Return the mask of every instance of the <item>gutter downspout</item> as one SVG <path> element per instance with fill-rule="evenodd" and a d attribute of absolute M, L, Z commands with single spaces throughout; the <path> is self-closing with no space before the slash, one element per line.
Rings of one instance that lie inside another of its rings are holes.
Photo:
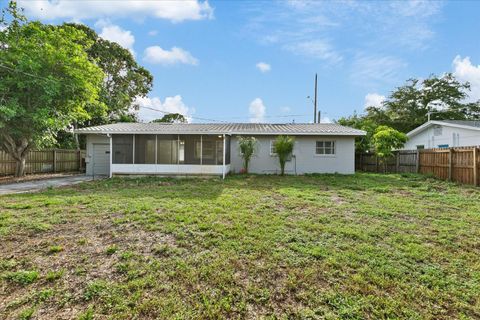
<path fill-rule="evenodd" d="M 222 177 L 223 181 L 225 179 L 226 169 L 225 165 L 226 153 L 226 145 L 225 134 L 223 134 L 223 154 L 222 171 Z"/>

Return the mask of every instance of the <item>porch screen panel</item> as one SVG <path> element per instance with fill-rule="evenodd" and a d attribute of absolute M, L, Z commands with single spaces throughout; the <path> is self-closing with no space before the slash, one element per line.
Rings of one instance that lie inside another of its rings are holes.
<path fill-rule="evenodd" d="M 155 135 L 135 135 L 135 164 L 155 164 Z"/>
<path fill-rule="evenodd" d="M 222 136 L 214 135 L 202 135 L 202 165 L 221 165 L 223 162 L 223 140 Z"/>
<path fill-rule="evenodd" d="M 113 164 L 133 164 L 133 135 L 118 135 L 114 134 L 112 137 L 112 153 L 113 151 L 112 159 Z"/>
<path fill-rule="evenodd" d="M 157 164 L 178 164 L 178 135 L 157 135 Z"/>
<path fill-rule="evenodd" d="M 179 164 L 200 164 L 201 148 L 201 135 L 179 135 Z"/>
<path fill-rule="evenodd" d="M 225 136 L 226 141 L 225 142 L 225 146 L 226 151 L 225 158 L 225 164 L 229 165 L 231 160 L 230 149 L 230 136 Z"/>

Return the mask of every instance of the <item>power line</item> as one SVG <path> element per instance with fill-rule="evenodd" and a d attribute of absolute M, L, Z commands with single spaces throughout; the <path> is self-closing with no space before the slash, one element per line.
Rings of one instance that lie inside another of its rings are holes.
<path fill-rule="evenodd" d="M 193 116 L 187 116 L 193 119 L 199 119 L 197 120 L 207 121 L 220 122 L 227 123 L 227 121 L 218 120 L 214 119 L 205 118 Z M 153 108 L 144 106 L 140 106 L 138 107 L 143 108 L 158 112 L 165 114 L 175 114 L 175 112 L 170 112 L 163 110 Z"/>
<path fill-rule="evenodd" d="M 48 78 L 37 75 L 20 70 L 1 64 L 0 63 L 0 67 L 13 72 L 17 72 L 28 76 L 49 81 L 55 82 L 55 80 L 51 78 Z M 303 114 L 293 114 L 291 115 L 268 116 L 264 116 L 264 118 L 281 118 L 300 117 L 304 117 L 309 115 Z M 206 118 L 193 116 L 187 116 L 190 118 L 205 121 L 220 122 L 227 123 L 227 121 L 215 119 Z M 144 106 L 140 106 L 140 108 L 143 108 L 158 112 L 165 114 L 174 114 L 174 112 L 170 112 L 163 110 L 156 109 L 149 107 Z M 245 116 L 243 117 L 225 117 L 221 119 L 246 119 L 250 117 Z M 73 89 L 75 88 L 67 84 L 65 85 Z"/>

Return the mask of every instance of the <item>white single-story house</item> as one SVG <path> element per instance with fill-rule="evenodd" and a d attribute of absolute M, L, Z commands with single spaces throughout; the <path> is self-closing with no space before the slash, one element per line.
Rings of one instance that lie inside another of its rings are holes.
<path fill-rule="evenodd" d="M 403 148 L 408 150 L 415 149 L 443 148 L 469 146 L 476 146 L 480 145 L 480 121 L 454 120 L 434 120 L 425 123 L 422 125 L 407 133 L 408 141 Z"/>
<path fill-rule="evenodd" d="M 292 156 L 286 165 L 285 173 L 292 174 L 319 173 L 333 173 L 350 174 L 354 173 L 355 137 L 366 135 L 363 131 L 335 124 L 263 124 L 241 123 L 209 124 L 128 123 L 118 123 L 84 128 L 76 130 L 76 134 L 85 134 L 87 142 L 86 151 L 86 171 L 87 175 L 172 175 L 219 175 L 224 177 L 228 172 L 239 172 L 243 167 L 238 144 L 238 136 L 254 136 L 258 141 L 256 150 L 248 168 L 251 173 L 267 174 L 278 173 L 280 169 L 273 145 L 277 136 L 286 135 L 294 137 L 295 143 Z"/>

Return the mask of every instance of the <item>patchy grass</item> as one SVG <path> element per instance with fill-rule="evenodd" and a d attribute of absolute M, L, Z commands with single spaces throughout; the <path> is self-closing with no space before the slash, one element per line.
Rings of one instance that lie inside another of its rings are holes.
<path fill-rule="evenodd" d="M 215 179 L 163 179 L 151 178 L 102 180 L 38 193 L 0 197 L 0 318 L 70 319 L 243 318 L 337 318 L 360 319 L 368 318 L 451 319 L 480 317 L 480 190 L 414 175 L 391 175 L 359 174 L 354 176 L 318 175 L 299 177 L 253 176 L 233 176 L 223 181 Z"/>

